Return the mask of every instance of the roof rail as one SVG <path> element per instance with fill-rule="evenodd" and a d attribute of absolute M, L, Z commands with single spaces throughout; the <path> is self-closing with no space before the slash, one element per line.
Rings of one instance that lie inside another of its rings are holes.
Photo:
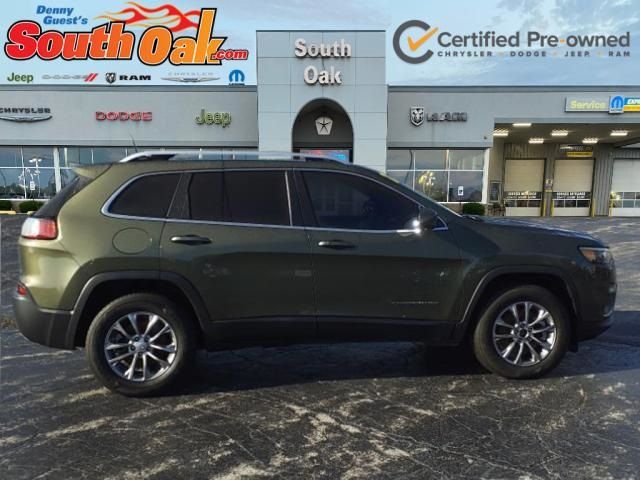
<path fill-rule="evenodd" d="M 343 164 L 345 163 L 334 158 L 320 155 L 287 152 L 241 151 L 203 150 L 151 150 L 134 153 L 128 156 L 119 161 L 118 163 L 125 163 L 145 161 L 174 161 L 215 160 L 231 161 L 232 160 L 253 160 L 258 161 L 262 160 L 285 161 L 325 161 Z"/>

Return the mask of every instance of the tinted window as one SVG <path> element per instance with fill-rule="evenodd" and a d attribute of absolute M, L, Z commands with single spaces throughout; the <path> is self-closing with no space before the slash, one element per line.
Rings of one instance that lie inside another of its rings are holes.
<path fill-rule="evenodd" d="M 414 202 L 384 186 L 372 181 L 354 175 L 318 172 L 304 172 L 304 176 L 310 195 L 318 226 L 325 228 L 338 228 L 360 230 L 395 230 L 409 228 L 411 221 L 418 217 L 418 207 Z"/>
<path fill-rule="evenodd" d="M 130 184 L 115 200 L 111 205 L 110 212 L 116 214 L 144 217 L 163 218 L 165 217 L 169 207 L 180 176 L 180 174 L 160 174 L 141 177 Z"/>
<path fill-rule="evenodd" d="M 190 214 L 189 218 L 196 220 L 211 221 L 225 221 L 224 213 L 223 176 L 222 172 L 210 172 L 208 173 L 197 173 L 192 176 L 189 188 L 189 202 Z"/>
<path fill-rule="evenodd" d="M 192 178 L 189 193 L 191 218 L 197 220 L 221 221 L 239 223 L 247 223 L 271 225 L 290 225 L 289 210 L 285 176 L 283 171 L 230 171 L 225 172 L 195 173 Z"/>

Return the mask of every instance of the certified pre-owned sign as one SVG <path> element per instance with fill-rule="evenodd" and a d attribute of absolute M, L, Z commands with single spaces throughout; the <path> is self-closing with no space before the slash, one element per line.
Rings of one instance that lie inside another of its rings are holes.
<path fill-rule="evenodd" d="M 36 122 L 50 119 L 52 116 L 50 108 L 46 107 L 0 107 L 0 119 L 9 121 L 20 122 Z"/>

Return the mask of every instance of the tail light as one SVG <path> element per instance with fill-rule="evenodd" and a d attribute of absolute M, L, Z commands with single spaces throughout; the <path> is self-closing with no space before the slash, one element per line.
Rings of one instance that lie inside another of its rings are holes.
<path fill-rule="evenodd" d="M 46 218 L 37 218 L 31 217 L 26 219 L 22 226 L 21 235 L 24 238 L 29 239 L 52 240 L 57 238 L 58 233 L 57 224 L 54 219 Z"/>
<path fill-rule="evenodd" d="M 25 285 L 21 283 L 18 283 L 17 286 L 16 291 L 17 295 L 22 297 L 27 295 L 27 289 Z"/>

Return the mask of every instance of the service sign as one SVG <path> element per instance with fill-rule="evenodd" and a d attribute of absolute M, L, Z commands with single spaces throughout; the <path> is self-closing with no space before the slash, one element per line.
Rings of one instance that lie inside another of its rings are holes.
<path fill-rule="evenodd" d="M 446 2 L 426 2 L 422 0 L 354 2 L 327 0 L 320 2 L 293 2 L 286 0 L 4 0 L 0 22 L 4 47 L 0 62 L 0 84 L 13 85 L 63 84 L 68 85 L 222 85 L 257 84 L 256 31 L 261 30 L 292 31 L 309 46 L 316 41 L 311 31 L 385 31 L 386 78 L 389 85 L 596 85 L 600 86 L 635 85 L 640 76 L 638 11 L 640 0 L 620 0 L 602 3 L 553 0 L 533 2 L 510 0 L 453 0 Z M 311 88 L 319 84 L 340 87 L 342 75 L 335 66 L 334 71 L 308 69 L 305 79 Z M 568 106 L 569 111 L 602 111 L 601 99 L 585 97 Z M 359 49 L 354 37 L 347 36 L 339 48 L 344 57 L 357 57 Z M 622 111 L 637 111 L 640 107 L 633 99 L 622 106 Z M 291 56 L 303 49 L 292 45 Z M 611 113 L 621 110 L 614 106 Z"/>

